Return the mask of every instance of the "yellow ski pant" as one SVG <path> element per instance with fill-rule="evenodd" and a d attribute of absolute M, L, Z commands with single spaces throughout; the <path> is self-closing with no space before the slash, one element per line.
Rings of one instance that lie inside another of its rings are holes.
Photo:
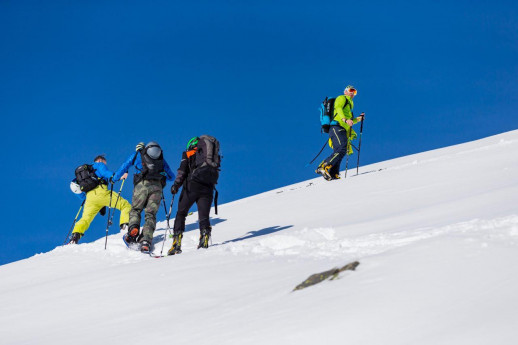
<path fill-rule="evenodd" d="M 106 207 L 110 206 L 110 192 L 106 185 L 100 185 L 87 193 L 83 211 L 81 219 L 76 224 L 73 230 L 73 233 L 79 233 L 83 234 L 88 228 L 95 217 L 102 207 L 106 206 Z M 129 219 L 129 213 L 131 209 L 130 203 L 120 196 L 117 202 L 118 193 L 114 192 L 113 191 L 111 199 L 111 207 L 121 211 L 120 220 L 120 224 L 128 223 Z"/>

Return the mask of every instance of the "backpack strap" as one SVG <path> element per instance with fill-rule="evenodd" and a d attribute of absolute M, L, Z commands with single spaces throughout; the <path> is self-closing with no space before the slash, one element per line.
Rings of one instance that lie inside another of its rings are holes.
<path fill-rule="evenodd" d="M 134 157 L 131 163 L 131 167 L 132 166 L 134 165 L 138 154 L 139 154 L 140 150 L 136 152 Z"/>

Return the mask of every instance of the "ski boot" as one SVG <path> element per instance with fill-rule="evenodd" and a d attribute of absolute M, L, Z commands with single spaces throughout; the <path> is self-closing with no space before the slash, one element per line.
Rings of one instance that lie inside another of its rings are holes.
<path fill-rule="evenodd" d="M 183 236 L 183 234 L 179 233 L 181 234 L 177 234 L 173 235 L 173 243 L 167 254 L 168 256 L 182 253 L 181 247 L 181 243 Z"/>
<path fill-rule="evenodd" d="M 139 233 L 139 228 L 136 226 L 132 226 L 129 230 L 125 236 L 124 234 L 125 241 L 129 244 L 138 242 L 137 241 L 137 240 Z"/>
<path fill-rule="evenodd" d="M 68 244 L 77 244 L 80 239 L 83 235 L 83 234 L 75 232 L 73 233 L 72 234 L 70 240 Z"/>
<path fill-rule="evenodd" d="M 199 244 L 197 248 L 208 248 L 211 235 L 211 227 L 208 228 L 200 230 L 200 237 Z"/>
<path fill-rule="evenodd" d="M 147 241 L 145 240 L 140 243 L 140 251 L 143 253 L 149 253 L 151 249 L 151 244 Z"/>
<path fill-rule="evenodd" d="M 316 173 L 321 175 L 328 181 L 332 180 L 333 178 L 330 173 L 330 169 L 333 167 L 330 165 L 324 165 L 324 163 L 321 163 L 317 169 L 315 171 Z"/>

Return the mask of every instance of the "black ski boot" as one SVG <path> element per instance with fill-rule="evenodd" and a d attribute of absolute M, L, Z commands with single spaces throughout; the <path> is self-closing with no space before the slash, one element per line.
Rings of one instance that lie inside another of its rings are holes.
<path fill-rule="evenodd" d="M 179 233 L 181 234 L 177 234 L 173 235 L 173 243 L 167 254 L 168 256 L 182 253 L 181 247 L 181 243 L 183 236 L 183 234 Z"/>
<path fill-rule="evenodd" d="M 211 235 L 211 227 L 208 227 L 208 228 L 200 230 L 200 238 L 198 248 L 208 248 Z"/>
<path fill-rule="evenodd" d="M 129 244 L 138 242 L 137 241 L 137 240 L 139 233 L 139 228 L 136 226 L 132 226 L 131 229 L 130 228 L 125 236 L 125 241 Z"/>
<path fill-rule="evenodd" d="M 142 253 L 149 253 L 151 249 L 151 244 L 147 241 L 145 240 L 140 243 L 140 249 Z"/>
<path fill-rule="evenodd" d="M 80 239 L 83 235 L 83 234 L 75 232 L 73 233 L 72 234 L 70 240 L 68 244 L 77 244 Z"/>

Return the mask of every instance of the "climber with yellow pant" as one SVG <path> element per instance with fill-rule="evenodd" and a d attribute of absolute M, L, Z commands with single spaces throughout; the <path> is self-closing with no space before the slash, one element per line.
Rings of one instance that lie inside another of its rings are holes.
<path fill-rule="evenodd" d="M 114 173 L 109 170 L 106 165 L 107 161 L 103 155 L 98 155 L 94 160 L 93 165 L 85 164 L 80 166 L 75 170 L 76 177 L 71 183 L 71 189 L 78 197 L 84 201 L 84 207 L 81 219 L 74 226 L 69 243 L 77 244 L 79 240 L 84 234 L 97 214 L 98 213 L 103 214 L 103 210 L 107 207 L 115 208 L 121 211 L 120 220 L 120 228 L 126 231 L 129 218 L 129 213 L 131 209 L 130 203 L 126 200 L 118 195 L 108 188 L 108 183 L 114 183 L 127 177 L 127 173 L 122 173 L 121 169 Z"/>

